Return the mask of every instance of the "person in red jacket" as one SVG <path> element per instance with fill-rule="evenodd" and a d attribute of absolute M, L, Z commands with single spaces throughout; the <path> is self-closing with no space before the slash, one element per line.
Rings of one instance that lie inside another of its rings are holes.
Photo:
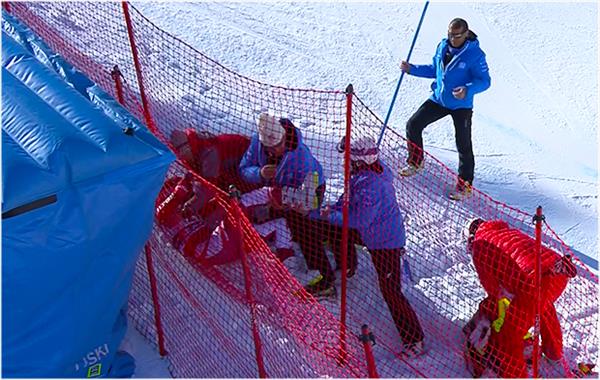
<path fill-rule="evenodd" d="M 156 216 L 158 224 L 162 226 L 169 237 L 173 246 L 185 256 L 195 261 L 201 261 L 213 255 L 219 258 L 219 263 L 230 261 L 238 256 L 236 252 L 238 246 L 234 240 L 225 238 L 220 241 L 219 247 L 212 246 L 209 253 L 209 246 L 212 236 L 220 233 L 219 226 L 227 222 L 225 210 L 217 201 L 214 188 L 201 183 L 194 179 L 192 173 L 188 172 L 183 176 L 173 176 L 167 180 L 157 199 Z M 226 261 L 223 256 L 227 256 Z"/>
<path fill-rule="evenodd" d="M 241 237 L 237 236 L 237 230 L 232 226 L 231 215 L 227 215 L 225 210 L 216 198 L 216 190 L 194 178 L 189 171 L 184 177 L 175 176 L 168 179 L 158 197 L 156 214 L 158 223 L 164 227 L 174 246 L 191 260 L 208 265 L 224 264 L 239 258 L 239 241 Z M 275 254 L 278 259 L 282 261 L 294 255 L 291 239 L 291 233 L 284 218 L 270 219 L 268 206 L 275 201 L 281 202 L 280 195 L 278 200 L 272 198 L 273 189 L 264 187 L 241 195 L 240 202 L 241 209 L 253 224 L 256 230 Z"/>
<path fill-rule="evenodd" d="M 477 219 L 468 225 L 468 244 L 478 276 L 487 296 L 480 304 L 477 312 L 463 330 L 466 335 L 466 346 L 465 357 L 467 366 L 475 377 L 480 377 L 485 369 L 489 368 L 502 377 L 519 378 L 528 377 L 526 361 L 524 353 L 526 338 L 535 321 L 537 296 L 535 284 L 536 251 L 535 240 L 518 230 L 510 227 L 503 221 L 485 221 Z M 548 248 L 542 246 L 541 255 L 542 267 L 541 290 L 541 325 L 542 353 L 553 362 L 561 360 L 563 353 L 562 334 L 560 324 L 554 303 L 563 292 L 570 278 L 576 276 L 576 269 L 569 256 L 563 256 Z"/>
<path fill-rule="evenodd" d="M 173 148 L 178 157 L 188 164 L 195 172 L 224 191 L 228 191 L 230 185 L 234 185 L 242 194 L 261 187 L 250 183 L 241 178 L 238 170 L 240 162 L 250 143 L 250 137 L 238 134 L 221 134 L 217 135 L 204 131 L 198 132 L 194 129 L 188 127 L 185 131 L 175 130 L 171 133 L 170 140 Z"/>

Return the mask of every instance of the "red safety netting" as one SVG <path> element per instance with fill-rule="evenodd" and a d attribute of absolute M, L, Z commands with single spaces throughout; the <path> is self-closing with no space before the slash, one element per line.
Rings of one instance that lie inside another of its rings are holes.
<path fill-rule="evenodd" d="M 366 377 L 368 369 L 362 344 L 357 338 L 366 323 L 376 337 L 373 352 L 378 373 L 383 377 L 469 377 L 465 362 L 485 376 L 530 376 L 535 366 L 544 377 L 567 377 L 576 363 L 597 361 L 598 279 L 571 252 L 546 223 L 542 223 L 541 286 L 536 287 L 534 216 L 495 201 L 475 188 L 471 196 L 457 203 L 446 196 L 458 181 L 453 171 L 425 152 L 425 170 L 406 179 L 398 174 L 407 158 L 406 140 L 394 127 L 387 128 L 379 146 L 379 158 L 391 171 L 391 181 L 363 189 L 356 179 L 364 169 L 381 175 L 378 165 L 351 168 L 350 156 L 370 152 L 339 153 L 336 147 L 349 130 L 351 149 L 367 137 L 377 142 L 384 123 L 351 92 L 290 89 L 261 83 L 234 73 L 154 25 L 130 4 L 128 21 L 121 3 L 11 3 L 10 11 L 27 24 L 55 50 L 122 102 L 178 154 L 157 203 L 157 221 L 148 245 L 150 255 L 140 258 L 130 299 L 130 314 L 137 328 L 152 342 L 158 342 L 155 314 L 158 304 L 164 345 L 174 377 Z M 238 167 L 262 114 L 277 115 L 274 125 L 282 125 L 291 145 L 285 149 L 297 152 L 302 141 L 309 153 L 297 161 L 273 158 L 265 163 L 289 168 L 277 187 L 249 183 L 239 176 Z M 352 228 L 347 230 L 294 211 L 273 207 L 273 203 L 302 204 L 306 210 L 337 203 L 346 188 L 351 189 L 348 210 Z M 333 281 L 336 294 L 315 299 L 302 289 L 318 271 Z M 536 315 L 540 315 L 543 359 L 527 364 L 532 340 L 522 338 L 535 326 Z M 395 200 L 379 211 L 384 219 L 360 233 L 373 217 L 369 205 L 375 210 L 381 197 Z M 400 249 L 397 210 L 402 213 L 406 235 L 405 253 Z M 424 337 L 426 353 L 413 358 L 409 345 Z M 111 69 L 118 64 L 123 92 L 119 94 Z M 232 183 L 242 193 L 239 201 L 226 193 Z M 153 299 L 149 274 L 156 277 L 156 291 Z M 343 257 L 344 240 L 353 254 Z M 351 269 L 345 276 L 335 265 Z M 137 74 L 132 50 L 140 65 Z M 486 222 L 470 224 L 475 217 Z M 319 161 L 322 173 L 312 163 Z"/>

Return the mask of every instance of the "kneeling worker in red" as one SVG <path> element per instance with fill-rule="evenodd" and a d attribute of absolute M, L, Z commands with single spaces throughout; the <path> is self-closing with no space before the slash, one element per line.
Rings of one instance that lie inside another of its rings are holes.
<path fill-rule="evenodd" d="M 535 240 L 515 228 L 510 228 L 505 221 L 485 221 L 477 218 L 468 225 L 468 244 L 478 276 L 487 296 L 480 304 L 477 312 L 463 330 L 466 335 L 466 345 L 465 358 L 469 369 L 475 377 L 480 377 L 487 367 L 502 377 L 519 378 L 528 377 L 527 366 L 524 352 L 526 339 L 535 321 L 537 294 L 535 284 L 536 251 Z M 541 280 L 541 349 L 546 358 L 552 361 L 560 361 L 563 354 L 562 332 L 558 316 L 554 304 L 563 292 L 570 278 L 575 277 L 577 269 L 568 256 L 563 256 L 543 246 L 541 252 L 542 275 Z"/>

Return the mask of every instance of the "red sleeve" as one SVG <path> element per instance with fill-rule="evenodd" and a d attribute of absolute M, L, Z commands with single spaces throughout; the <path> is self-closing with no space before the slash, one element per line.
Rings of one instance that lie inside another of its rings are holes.
<path fill-rule="evenodd" d="M 220 158 L 222 162 L 228 162 L 237 161 L 238 166 L 242 157 L 248 148 L 250 143 L 250 138 L 243 135 L 237 134 L 224 134 L 216 137 L 219 154 Z"/>
<path fill-rule="evenodd" d="M 228 186 L 232 184 L 243 193 L 262 187 L 262 184 L 251 184 L 242 179 L 239 173 L 239 165 L 242 158 L 250 144 L 250 138 L 246 136 L 238 134 L 224 134 L 216 137 L 218 146 L 218 150 L 222 169 L 220 178 L 218 180 L 218 186 L 227 192 Z"/>
<path fill-rule="evenodd" d="M 197 131 L 191 128 L 187 128 L 185 132 L 187 136 L 193 156 L 197 159 L 203 149 L 204 149 L 212 143 L 213 143 L 210 138 L 202 138 L 198 135 Z"/>

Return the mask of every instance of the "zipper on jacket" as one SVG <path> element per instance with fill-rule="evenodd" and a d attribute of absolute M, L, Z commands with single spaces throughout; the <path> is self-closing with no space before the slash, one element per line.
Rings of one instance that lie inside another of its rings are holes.
<path fill-rule="evenodd" d="M 466 44 L 462 50 L 456 55 L 455 55 L 447 65 L 443 66 L 442 75 L 441 87 L 440 92 L 440 101 L 442 106 L 446 107 L 445 103 L 443 99 L 443 91 L 445 87 L 444 82 L 445 77 L 447 72 L 450 68 L 451 66 L 455 65 L 458 59 L 468 48 L 470 44 L 470 41 L 465 41 Z"/>
<path fill-rule="evenodd" d="M 470 41 L 466 41 L 466 45 L 465 46 L 458 54 L 454 56 L 448 64 L 444 67 L 444 71 L 448 70 L 452 67 L 451 66 L 455 65 L 458 59 L 469 47 Z"/>

